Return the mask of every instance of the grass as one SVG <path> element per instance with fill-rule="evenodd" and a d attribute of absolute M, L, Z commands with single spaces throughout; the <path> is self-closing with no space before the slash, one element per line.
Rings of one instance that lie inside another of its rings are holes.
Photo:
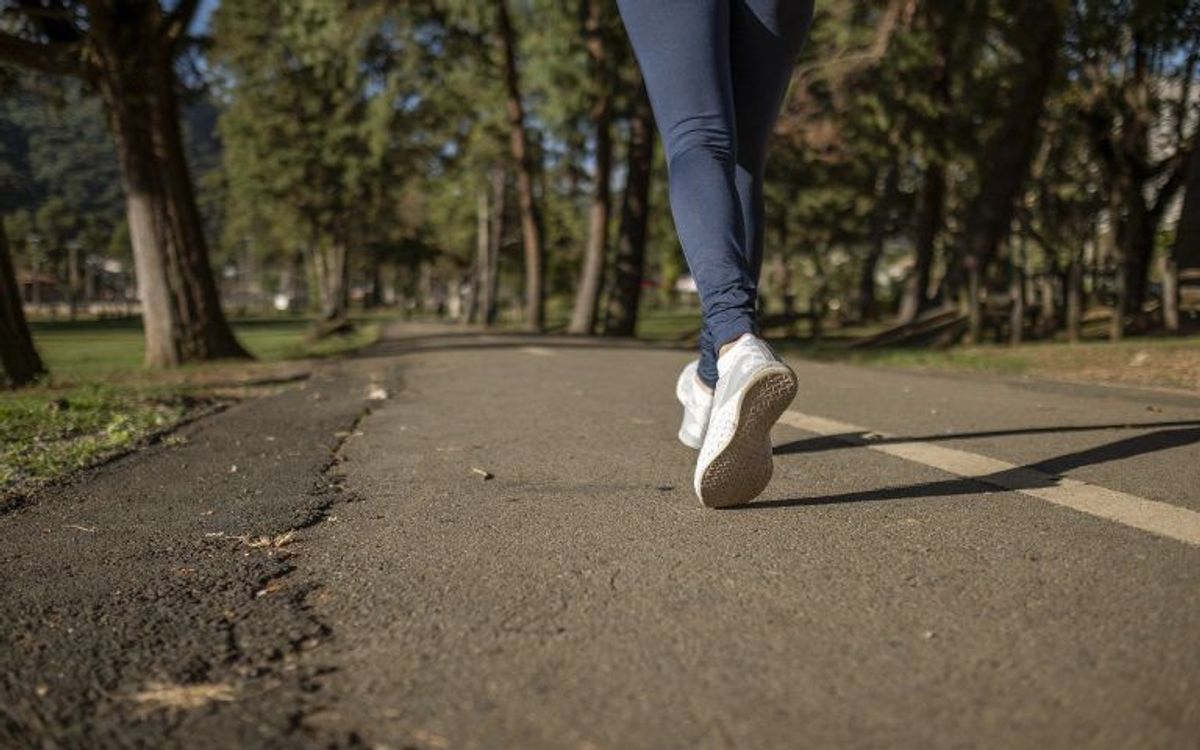
<path fill-rule="evenodd" d="M 820 344 L 810 341 L 807 321 L 800 320 L 794 330 L 771 329 L 766 332 L 784 352 L 801 358 L 912 370 L 984 373 L 1014 376 L 1026 375 L 1057 380 L 1193 390 L 1200 390 L 1200 335 L 1177 337 L 1143 336 L 1115 342 L 1095 338 L 1074 344 L 1059 340 L 1026 343 L 1015 347 L 996 344 L 953 347 L 944 349 L 908 348 L 854 349 L 848 344 L 884 329 L 883 323 L 857 327 L 829 328 Z M 679 341 L 695 334 L 699 321 L 699 310 L 646 310 L 639 324 L 639 337 L 659 341 Z"/>
<path fill-rule="evenodd" d="M 880 349 L 852 349 L 843 345 L 794 343 L 782 345 L 783 349 L 809 359 L 844 362 L 855 364 L 917 370 L 945 370 L 963 372 L 980 372 L 1013 375 L 1025 374 L 1031 368 L 1028 358 L 1006 347 L 960 347 L 939 350 L 929 349 L 884 348 Z"/>
<path fill-rule="evenodd" d="M 0 423 L 5 437 L 0 443 L 0 491 L 38 484 L 134 446 L 150 434 L 175 424 L 210 401 L 167 389 L 134 389 L 98 384 L 88 384 L 65 389 L 42 389 L 5 394 L 0 398 Z"/>
<path fill-rule="evenodd" d="M 244 346 L 257 358 L 257 362 L 231 361 L 193 365 L 167 372 L 148 372 L 141 367 L 144 346 L 140 324 L 136 319 L 65 322 L 33 322 L 34 340 L 52 376 L 34 388 L 0 393 L 0 502 L 53 479 L 143 444 L 149 437 L 232 398 L 227 389 L 217 390 L 213 384 L 227 385 L 293 377 L 307 367 L 293 361 L 338 356 L 370 344 L 378 338 L 381 323 L 377 320 L 364 321 L 353 333 L 316 342 L 306 341 L 308 319 L 280 317 L 238 320 L 232 326 Z"/>
<path fill-rule="evenodd" d="M 1200 391 L 1200 335 L 1178 338 L 1145 337 L 1117 342 L 1091 341 L 1072 344 L 1062 341 L 1037 342 L 1011 347 L 998 345 L 966 347 L 938 352 L 882 352 L 874 363 L 918 369 L 936 369 L 1026 375 L 1064 381 L 1087 382 L 1145 387 L 1160 387 Z"/>
<path fill-rule="evenodd" d="M 698 307 L 693 309 L 674 309 L 670 310 L 660 309 L 648 310 L 638 317 L 637 337 L 650 341 L 677 342 L 695 336 L 698 332 L 700 324 L 700 312 Z"/>
<path fill-rule="evenodd" d="M 135 318 L 102 321 L 54 322 L 35 322 L 31 326 L 35 342 L 50 372 L 59 381 L 81 378 L 92 379 L 119 373 L 132 373 L 140 370 L 144 351 L 144 342 L 140 321 Z M 295 317 L 240 319 L 232 323 L 235 333 L 244 346 L 260 361 L 271 362 L 308 358 L 336 356 L 372 343 L 379 335 L 379 322 L 369 321 L 358 326 L 354 333 L 311 343 L 304 341 L 309 320 Z"/>
<path fill-rule="evenodd" d="M 941 371 L 1039 377 L 1051 380 L 1200 391 L 1200 336 L 1175 337 L 1144 337 L 1115 342 L 1097 340 L 1074 343 L 1056 340 L 1026 343 L 1016 346 L 991 344 L 940 349 L 908 348 L 852 349 L 844 345 L 797 343 L 782 348 L 804 358 L 921 371 Z"/>

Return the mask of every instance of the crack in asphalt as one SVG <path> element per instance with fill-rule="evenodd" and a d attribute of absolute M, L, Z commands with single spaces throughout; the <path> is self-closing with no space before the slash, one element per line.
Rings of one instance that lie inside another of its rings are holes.
<path fill-rule="evenodd" d="M 338 370 L 278 394 L 246 402 L 175 428 L 189 439 L 181 445 L 156 442 L 77 474 L 67 482 L 40 488 L 11 512 L 0 516 L 0 631 L 9 635 L 0 655 L 0 747 L 158 746 L 195 747 L 262 745 L 318 746 L 319 741 L 305 726 L 304 716 L 325 704 L 319 680 L 332 668 L 300 657 L 328 641 L 333 631 L 318 615 L 311 601 L 321 585 L 300 561 L 306 539 L 288 536 L 328 521 L 335 505 L 352 499 L 335 473 L 343 446 L 369 411 L 361 378 Z M 197 699 L 196 705 L 158 704 L 163 695 Z M 268 530 L 279 546 L 259 544 L 258 530 Z"/>

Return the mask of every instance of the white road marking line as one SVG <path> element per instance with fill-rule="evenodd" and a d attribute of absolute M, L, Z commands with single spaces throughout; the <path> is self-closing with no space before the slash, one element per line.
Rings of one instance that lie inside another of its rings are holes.
<path fill-rule="evenodd" d="M 521 352 L 536 356 L 553 356 L 554 354 L 553 350 L 544 347 L 534 346 L 525 346 L 520 349 Z"/>
<path fill-rule="evenodd" d="M 847 442 L 1007 490 L 1018 492 L 1097 517 L 1194 545 L 1200 545 L 1200 513 L 1065 477 L 1058 477 L 1000 460 L 964 451 L 922 442 L 904 442 L 875 444 L 872 440 L 895 437 L 839 421 L 789 410 L 782 415 L 780 422 L 804 431 L 841 439 Z"/>

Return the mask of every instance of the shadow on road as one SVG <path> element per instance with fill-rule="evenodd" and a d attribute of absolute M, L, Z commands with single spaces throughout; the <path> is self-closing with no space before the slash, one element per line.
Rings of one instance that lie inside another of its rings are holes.
<path fill-rule="evenodd" d="M 1200 443 L 1200 422 L 1185 421 L 1147 424 L 1127 424 L 1111 426 L 1040 428 L 957 435 L 940 435 L 933 438 L 891 438 L 880 440 L 868 440 L 860 433 L 837 436 L 822 436 L 780 446 L 775 452 L 779 455 L 810 452 L 845 447 L 865 447 L 878 444 L 997 435 L 1032 434 L 1109 429 L 1141 429 L 1157 427 L 1183 427 L 1179 429 L 1165 429 L 1054 457 L 1001 472 L 976 478 L 960 478 L 866 491 L 824 496 L 765 501 L 742 506 L 736 510 L 747 510 L 825 505 L 914 498 L 980 494 L 998 491 L 997 486 L 1018 490 L 1057 486 L 1062 475 L 1073 469 L 1121 460 L 1169 449 Z"/>
<path fill-rule="evenodd" d="M 772 452 L 777 456 L 804 453 L 812 453 L 838 449 L 861 447 L 865 445 L 882 445 L 921 442 L 933 442 L 1023 435 L 1062 434 L 1081 432 L 1120 430 L 1142 430 L 1159 428 L 1200 427 L 1200 420 L 1179 420 L 1142 423 L 1124 423 L 1072 426 L 1050 426 L 1026 428 L 917 436 L 872 437 L 869 433 L 857 432 L 807 438 L 776 446 Z"/>

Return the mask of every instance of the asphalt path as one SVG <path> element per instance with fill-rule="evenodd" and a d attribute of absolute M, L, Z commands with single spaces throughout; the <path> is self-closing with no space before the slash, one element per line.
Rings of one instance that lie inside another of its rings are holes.
<path fill-rule="evenodd" d="M 304 387 L 242 405 L 183 429 L 186 445 L 162 445 L 106 466 L 0 517 L 4 647 L 0 654 L 0 738 L 18 746 L 309 746 L 414 748 L 1195 747 L 1200 733 L 1200 478 L 1200 398 L 1187 394 L 1057 384 L 1025 379 L 921 374 L 796 361 L 801 394 L 774 434 L 777 475 L 762 499 L 740 510 L 706 511 L 690 491 L 695 454 L 675 441 L 674 379 L 689 353 L 602 341 L 465 334 L 400 326 L 363 358 L 324 370 Z"/>

